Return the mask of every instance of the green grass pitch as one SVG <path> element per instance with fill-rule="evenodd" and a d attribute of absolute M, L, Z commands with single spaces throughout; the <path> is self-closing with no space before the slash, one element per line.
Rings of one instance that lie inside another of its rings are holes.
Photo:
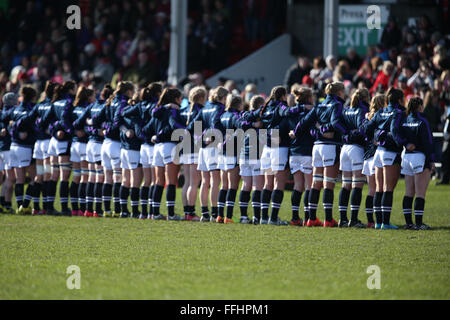
<path fill-rule="evenodd" d="M 0 215 L 0 299 L 450 299 L 450 186 L 435 187 L 433 181 L 427 194 L 424 222 L 435 228 L 431 231 L 329 229 L 317 228 L 207 224 L 188 222 L 140 221 L 134 219 L 47 217 Z M 400 226 L 404 225 L 401 204 L 405 185 L 401 180 L 395 192 L 392 222 Z M 81 289 L 70 290 L 66 288 L 67 268 L 70 264 L 79 266 L 81 274 Z M 381 289 L 369 290 L 367 286 L 367 267 L 377 265 L 380 269 Z M 280 215 L 284 219 L 290 219 L 290 192 L 286 192 Z M 179 189 L 176 211 L 182 213 Z M 338 185 L 335 192 L 335 218 L 337 214 Z M 321 205 L 317 216 L 323 220 L 323 209 Z M 365 221 L 364 205 L 359 216 Z M 239 218 L 239 209 L 235 207 L 235 215 Z"/>

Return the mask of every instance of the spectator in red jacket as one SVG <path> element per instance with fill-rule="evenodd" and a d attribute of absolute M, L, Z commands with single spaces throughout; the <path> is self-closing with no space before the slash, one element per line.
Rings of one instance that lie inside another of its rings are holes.
<path fill-rule="evenodd" d="M 372 94 L 378 91 L 379 87 L 381 87 L 382 91 L 386 91 L 388 89 L 391 76 L 394 70 L 394 66 L 392 62 L 390 61 L 386 61 L 383 63 L 383 67 L 382 69 L 378 74 L 376 79 L 371 89 L 370 88 L 370 93 Z"/>

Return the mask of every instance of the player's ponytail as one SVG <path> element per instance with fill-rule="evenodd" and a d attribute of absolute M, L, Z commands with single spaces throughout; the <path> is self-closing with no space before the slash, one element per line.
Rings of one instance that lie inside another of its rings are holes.
<path fill-rule="evenodd" d="M 417 112 L 423 104 L 423 100 L 421 98 L 417 97 L 412 97 L 408 102 L 406 109 L 406 114 L 408 115 L 412 113 Z"/>
<path fill-rule="evenodd" d="M 211 97 L 211 101 L 215 103 L 219 103 L 220 102 L 225 98 L 226 98 L 229 92 L 225 87 L 220 86 L 214 89 Z"/>
<path fill-rule="evenodd" d="M 386 99 L 384 94 L 376 94 L 372 99 L 370 104 L 369 113 L 367 117 L 368 120 L 371 120 L 377 111 L 383 108 L 384 108 Z"/>
<path fill-rule="evenodd" d="M 113 90 L 110 84 L 105 84 L 100 94 L 100 98 L 98 98 L 102 101 L 103 101 L 107 100 L 110 97 L 113 92 Z"/>
<path fill-rule="evenodd" d="M 291 93 L 294 95 L 296 103 L 301 104 L 310 104 L 312 99 L 313 93 L 312 89 L 307 87 L 300 87 L 296 88 L 292 88 Z"/>
<path fill-rule="evenodd" d="M 71 80 L 70 81 L 66 81 L 63 85 L 57 85 L 54 89 L 53 97 L 52 102 L 59 100 L 64 99 L 69 92 L 76 89 L 76 85 L 75 81 Z"/>
<path fill-rule="evenodd" d="M 234 110 L 239 110 L 243 102 L 243 99 L 238 95 L 229 94 L 227 97 L 226 102 L 226 106 L 225 111 Z"/>
<path fill-rule="evenodd" d="M 344 91 L 345 91 L 345 87 L 343 83 L 338 81 L 336 81 L 326 85 L 325 89 L 325 93 L 328 95 L 338 95 L 339 92 Z"/>
<path fill-rule="evenodd" d="M 158 101 L 163 90 L 163 87 L 161 83 L 159 82 L 152 82 L 154 83 L 150 83 L 147 88 L 151 91 L 148 92 L 151 97 L 152 98 L 148 101 L 153 100 L 154 100 Z"/>
<path fill-rule="evenodd" d="M 76 95 L 75 100 L 73 105 L 76 106 L 81 106 L 89 101 L 89 97 L 91 97 L 94 93 L 94 91 L 85 87 L 79 87 Z"/>
<path fill-rule="evenodd" d="M 207 98 L 207 93 L 206 89 L 202 86 L 198 86 L 191 89 L 189 94 L 190 110 L 190 111 L 187 118 L 186 124 L 187 126 L 190 122 L 190 118 L 193 111 L 194 105 Z"/>
<path fill-rule="evenodd" d="M 132 82 L 126 81 L 120 81 L 116 89 L 112 95 L 107 99 L 106 106 L 110 106 L 114 100 L 118 95 L 124 95 L 129 91 L 133 91 L 134 93 L 134 85 Z"/>
<path fill-rule="evenodd" d="M 397 89 L 393 87 L 390 87 L 386 93 L 386 104 L 398 105 L 402 105 L 403 99 L 404 101 L 404 95 L 402 90 Z"/>
<path fill-rule="evenodd" d="M 30 85 L 26 85 L 21 88 L 19 93 L 22 98 L 22 102 L 25 103 L 31 103 L 37 95 L 37 91 L 31 86 Z"/>
<path fill-rule="evenodd" d="M 280 101 L 282 100 L 285 95 L 286 97 L 287 92 L 286 88 L 282 86 L 274 86 L 276 87 L 272 88 L 270 96 L 267 99 L 264 105 L 261 109 L 260 114 L 262 115 L 265 111 L 266 107 L 268 106 L 270 102 L 275 101 Z"/>
<path fill-rule="evenodd" d="M 163 106 L 172 103 L 176 104 L 177 103 L 176 101 L 177 99 L 182 97 L 182 94 L 180 90 L 176 88 L 165 88 L 163 91 L 157 104 L 157 106 Z"/>
<path fill-rule="evenodd" d="M 351 98 L 350 107 L 353 108 L 357 107 L 363 102 L 367 104 L 369 104 L 370 99 L 370 95 L 368 90 L 365 88 L 359 88 L 361 89 L 357 89 L 353 94 Z"/>

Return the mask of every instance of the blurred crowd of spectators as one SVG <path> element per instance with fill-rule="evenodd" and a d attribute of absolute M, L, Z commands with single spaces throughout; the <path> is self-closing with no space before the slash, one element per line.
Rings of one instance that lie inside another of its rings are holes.
<path fill-rule="evenodd" d="M 130 80 L 142 86 L 156 80 L 166 80 L 169 61 L 170 31 L 170 0 L 80 0 L 75 2 L 67 0 L 53 1 L 43 0 L 31 1 L 6 1 L 7 7 L 0 9 L 0 92 L 17 91 L 22 83 L 32 83 L 41 91 L 46 80 L 50 79 L 57 82 L 73 79 L 83 84 L 93 84 L 98 88 L 110 80 L 114 87 L 119 80 Z M 198 0 L 188 2 L 188 36 L 187 49 L 189 73 L 201 71 L 205 76 L 213 74 L 238 60 L 277 35 L 282 26 L 283 6 L 277 5 L 277 0 Z M 65 26 L 69 16 L 66 12 L 67 6 L 77 3 L 81 9 L 81 30 L 70 30 Z"/>

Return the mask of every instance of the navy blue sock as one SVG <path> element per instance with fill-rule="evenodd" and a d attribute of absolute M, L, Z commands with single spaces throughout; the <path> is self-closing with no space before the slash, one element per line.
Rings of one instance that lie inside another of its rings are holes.
<path fill-rule="evenodd" d="M 320 190 L 318 190 L 313 188 L 310 190 L 309 197 L 309 205 L 308 205 L 310 217 L 309 219 L 312 221 L 315 221 L 317 217 L 316 216 L 317 209 L 320 195 Z"/>
<path fill-rule="evenodd" d="M 310 216 L 309 211 L 309 198 L 310 190 L 306 190 L 304 194 L 303 200 L 304 208 L 304 218 L 305 216 L 304 222 L 306 222 L 308 221 Z"/>
<path fill-rule="evenodd" d="M 292 215 L 292 221 L 299 220 L 299 209 L 301 200 L 302 192 L 295 190 L 293 190 L 291 196 Z"/>
<path fill-rule="evenodd" d="M 163 186 L 155 185 L 154 187 L 153 200 L 152 204 L 153 208 L 153 215 L 156 216 L 160 215 L 160 205 L 164 188 Z"/>
<path fill-rule="evenodd" d="M 252 201 L 253 217 L 257 218 L 259 220 L 261 217 L 261 202 L 260 204 L 261 198 L 261 191 L 259 190 L 254 190 L 252 194 Z"/>
<path fill-rule="evenodd" d="M 383 220 L 382 215 L 382 200 L 383 192 L 376 192 L 374 196 L 374 211 L 377 225 L 378 224 L 382 224 Z"/>
<path fill-rule="evenodd" d="M 323 204 L 325 212 L 325 217 L 326 221 L 331 222 L 333 218 L 332 215 L 333 204 L 334 198 L 334 193 L 332 189 L 324 189 L 323 198 Z"/>
<path fill-rule="evenodd" d="M 78 194 L 80 209 L 83 213 L 86 211 L 86 198 L 87 184 L 85 183 L 80 183 L 79 186 L 78 190 Z"/>
<path fill-rule="evenodd" d="M 413 201 L 413 197 L 404 196 L 402 206 L 406 224 L 413 224 L 412 217 L 412 211 Z"/>
<path fill-rule="evenodd" d="M 68 210 L 68 205 L 69 187 L 69 182 L 67 181 L 61 181 L 60 184 L 60 196 L 61 210 L 64 212 Z"/>
<path fill-rule="evenodd" d="M 247 191 L 241 190 L 239 197 L 239 205 L 241 217 L 247 216 L 248 205 L 250 200 L 250 191 Z"/>
<path fill-rule="evenodd" d="M 283 190 L 274 190 L 272 193 L 271 199 L 272 203 L 271 221 L 275 222 L 276 221 L 278 220 L 278 215 L 283 199 L 284 194 Z"/>
<path fill-rule="evenodd" d="M 220 217 L 224 217 L 225 203 L 226 202 L 227 190 L 223 189 L 220 189 L 218 195 L 218 214 Z"/>
<path fill-rule="evenodd" d="M 170 216 L 174 216 L 175 212 L 174 213 L 175 208 L 176 192 L 176 186 L 172 184 L 168 185 L 167 186 L 166 199 L 166 203 L 168 211 L 168 215 Z"/>
<path fill-rule="evenodd" d="M 133 216 L 136 217 L 139 215 L 139 188 L 134 187 L 130 189 L 130 196 L 132 211 Z"/>
<path fill-rule="evenodd" d="M 349 203 L 350 194 L 350 190 L 349 190 L 345 188 L 341 188 L 339 195 L 339 206 L 340 220 L 343 221 L 348 221 L 347 215 L 348 201 Z"/>
<path fill-rule="evenodd" d="M 226 196 L 226 204 L 227 210 L 226 208 L 227 213 L 227 217 L 228 219 L 232 219 L 235 202 L 237 191 L 236 189 L 228 189 Z"/>
<path fill-rule="evenodd" d="M 121 212 L 124 213 L 128 213 L 128 199 L 130 190 L 129 188 L 122 185 L 120 189 L 120 198 Z"/>
<path fill-rule="evenodd" d="M 97 214 L 103 214 L 102 205 L 102 194 L 103 184 L 101 183 L 95 183 L 94 188 L 94 194 L 95 210 Z"/>
<path fill-rule="evenodd" d="M 388 225 L 390 224 L 390 217 L 392 208 L 393 198 L 393 192 L 383 192 L 382 201 L 382 208 L 383 220 L 383 224 Z"/>
<path fill-rule="evenodd" d="M 102 196 L 102 201 L 104 206 L 104 210 L 109 213 L 110 211 L 111 213 L 111 206 L 112 188 L 113 186 L 110 184 L 103 183 Z"/>
<path fill-rule="evenodd" d="M 415 217 L 416 225 L 420 226 L 421 225 L 423 224 L 423 218 L 425 203 L 425 199 L 416 197 L 414 205 Z"/>
<path fill-rule="evenodd" d="M 374 201 L 374 197 L 369 195 L 367 195 L 365 203 L 365 207 L 367 219 L 369 223 L 374 223 L 373 210 Z"/>
<path fill-rule="evenodd" d="M 270 202 L 272 194 L 272 191 L 267 189 L 263 189 L 261 193 L 261 207 L 262 219 L 264 220 L 268 220 L 269 216 L 269 212 Z"/>
<path fill-rule="evenodd" d="M 94 211 L 93 208 L 94 200 L 95 192 L 94 194 L 95 187 L 95 183 L 88 182 L 87 185 L 86 201 L 87 207 L 87 211 L 88 211 L 92 213 Z"/>
<path fill-rule="evenodd" d="M 79 209 L 79 205 L 78 194 L 79 184 L 72 181 L 71 185 L 70 186 L 70 192 L 71 206 L 73 211 L 78 211 Z"/>
<path fill-rule="evenodd" d="M 362 199 L 362 189 L 360 188 L 354 188 L 352 189 L 351 200 L 351 221 L 358 221 L 358 215 Z"/>
<path fill-rule="evenodd" d="M 114 183 L 113 186 L 113 194 L 114 212 L 116 213 L 120 213 L 121 209 L 120 200 L 120 192 L 121 184 L 120 182 L 118 183 Z"/>
<path fill-rule="evenodd" d="M 140 190 L 140 196 L 139 194 L 140 199 L 141 209 L 143 215 L 146 216 L 148 215 L 148 204 L 150 188 L 145 186 L 142 186 Z"/>

